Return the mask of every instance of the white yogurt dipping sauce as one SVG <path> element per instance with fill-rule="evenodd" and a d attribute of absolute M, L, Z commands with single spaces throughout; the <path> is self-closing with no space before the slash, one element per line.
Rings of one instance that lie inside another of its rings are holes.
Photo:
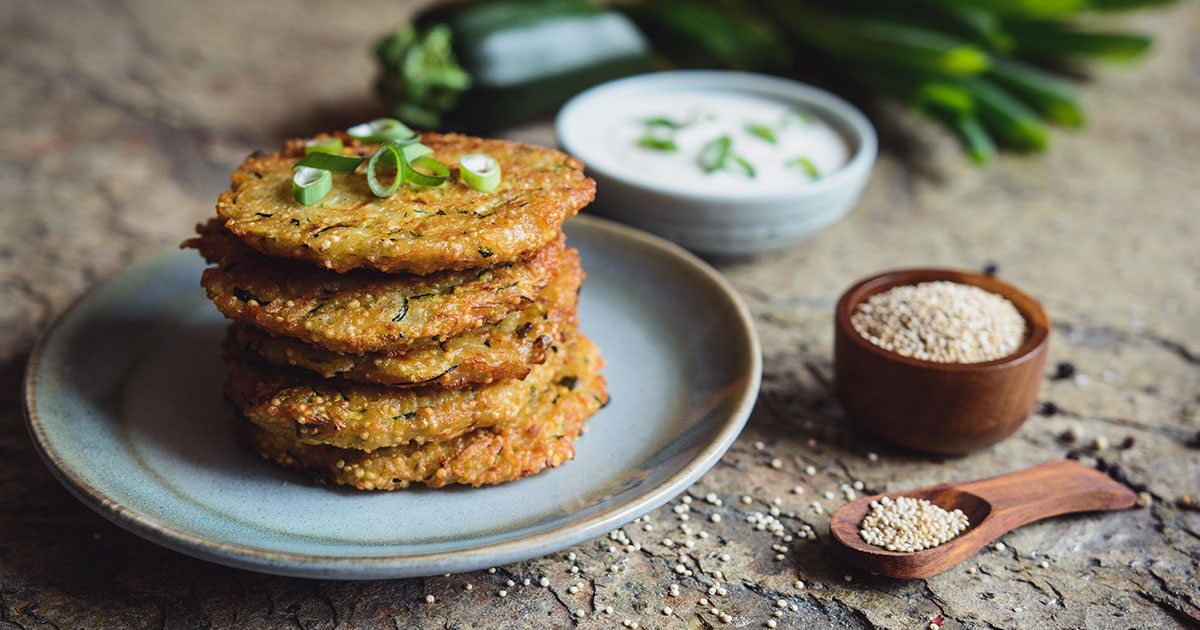
<path fill-rule="evenodd" d="M 579 131 L 579 145 L 591 146 L 589 165 L 627 180 L 681 192 L 727 196 L 768 196 L 800 190 L 842 168 L 852 156 L 848 142 L 836 129 L 822 119 L 818 113 L 769 96 L 732 91 L 695 89 L 654 93 L 617 103 L 585 130 Z M 723 168 L 708 173 L 701 164 L 701 154 L 707 145 L 724 136 L 730 139 L 729 157 Z M 639 146 L 639 141 L 648 136 L 674 142 L 675 150 L 667 151 Z M 747 129 L 748 125 L 764 126 L 775 138 L 774 144 Z M 646 122 L 660 117 L 683 125 L 675 129 Z M 816 178 L 797 159 L 807 159 L 817 170 Z M 754 169 L 753 177 L 734 159 L 739 156 Z"/>

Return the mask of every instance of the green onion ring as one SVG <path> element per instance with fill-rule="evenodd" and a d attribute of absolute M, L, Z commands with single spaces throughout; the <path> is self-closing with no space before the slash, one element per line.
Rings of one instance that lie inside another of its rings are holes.
<path fill-rule="evenodd" d="M 747 159 L 742 156 L 734 156 L 734 162 L 738 165 L 745 175 L 751 178 L 756 178 L 756 171 L 753 165 Z"/>
<path fill-rule="evenodd" d="M 768 124 L 748 123 L 745 126 L 745 130 L 749 133 L 771 144 L 778 144 L 778 140 L 775 131 Z"/>
<path fill-rule="evenodd" d="M 725 168 L 730 157 L 732 141 L 728 136 L 722 136 L 706 144 L 702 149 L 697 159 L 699 164 L 703 170 L 710 173 Z"/>
<path fill-rule="evenodd" d="M 449 175 L 449 170 L 445 165 L 432 158 L 425 156 L 419 156 L 410 161 L 406 159 L 402 165 L 404 180 L 420 186 L 438 186 L 445 182 Z M 431 175 L 414 170 L 413 166 L 420 166 L 432 172 Z"/>
<path fill-rule="evenodd" d="M 341 139 L 336 137 L 329 137 L 331 138 L 316 139 L 305 142 L 305 155 L 312 153 L 317 152 L 340 154 L 343 148 L 343 143 Z"/>
<path fill-rule="evenodd" d="M 307 167 L 298 168 L 293 178 L 293 192 L 295 200 L 304 205 L 312 205 L 329 193 L 332 187 L 332 174 L 326 170 Z"/>
<path fill-rule="evenodd" d="M 665 138 L 656 136 L 652 134 L 646 134 L 637 141 L 637 146 L 648 149 L 665 152 L 676 152 L 678 149 L 677 145 L 672 138 Z"/>
<path fill-rule="evenodd" d="M 460 179 L 474 188 L 485 192 L 494 190 L 499 184 L 501 180 L 501 168 L 497 161 L 487 154 L 479 153 L 475 154 L 468 154 L 461 157 L 459 162 L 460 170 Z"/>
<path fill-rule="evenodd" d="M 416 143 L 408 143 L 401 141 L 393 141 L 388 143 L 395 145 L 404 159 L 410 162 L 417 157 L 428 154 L 433 152 L 432 148 L 422 144 Z M 399 166 L 395 159 L 394 154 L 388 153 L 379 158 L 381 167 L 395 169 Z"/>
<path fill-rule="evenodd" d="M 798 157 L 791 160 L 786 163 L 786 167 L 801 167 L 811 179 L 817 179 L 821 176 L 817 166 L 808 157 Z"/>
<path fill-rule="evenodd" d="M 387 197 L 395 193 L 404 179 L 402 170 L 397 171 L 394 179 L 390 186 L 383 186 L 377 177 L 376 172 L 379 163 L 386 154 L 394 165 L 402 161 L 400 145 L 388 142 L 381 145 L 371 157 L 368 162 L 366 174 L 368 184 L 373 194 L 379 197 Z"/>
<path fill-rule="evenodd" d="M 379 142 L 402 141 L 415 142 L 419 140 L 420 135 L 398 120 L 390 118 L 380 118 L 367 123 L 360 124 L 350 128 L 346 131 L 351 137 L 364 142 Z"/>
<path fill-rule="evenodd" d="M 352 173 L 365 159 L 358 156 L 351 156 L 322 152 L 315 152 L 307 155 L 292 168 L 310 167 L 340 173 Z"/>

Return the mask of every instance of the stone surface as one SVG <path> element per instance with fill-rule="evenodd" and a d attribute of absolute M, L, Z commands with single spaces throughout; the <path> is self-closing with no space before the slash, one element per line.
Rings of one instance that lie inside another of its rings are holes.
<path fill-rule="evenodd" d="M 920 628 L 941 614 L 947 628 L 1196 627 L 1200 622 L 1200 513 L 1175 506 L 1178 497 L 1200 491 L 1200 451 L 1185 444 L 1200 428 L 1200 226 L 1200 39 L 1200 7 L 1192 3 L 1130 20 L 1160 35 L 1158 49 L 1137 68 L 1103 68 L 1085 94 L 1091 125 L 1082 133 L 1056 133 L 1054 150 L 1037 157 L 1004 156 L 987 171 L 966 166 L 950 139 L 897 111 L 884 116 L 891 141 L 856 212 L 812 241 L 768 257 L 719 265 L 753 309 L 766 352 L 763 392 L 747 430 L 723 461 L 690 490 L 694 549 L 684 548 L 680 517 L 668 506 L 651 513 L 652 533 L 633 523 L 623 529 L 642 551 L 609 553 L 607 537 L 489 573 L 379 582 L 327 582 L 271 577 L 225 568 L 165 550 L 112 526 L 68 495 L 41 465 L 22 424 L 20 395 L 23 364 L 38 333 L 87 288 L 181 239 L 206 216 L 236 163 L 251 150 L 275 146 L 284 137 L 349 125 L 380 113 L 371 91 L 370 40 L 414 9 L 407 2 L 289 3 L 10 0 L 0 10 L 0 341 L 0 628 L 408 628 L 617 627 L 628 618 L 647 628 L 724 626 L 711 606 L 732 615 L 731 627 L 763 627 L 783 599 L 779 627 Z M 852 431 L 830 391 L 831 309 L 840 291 L 856 278 L 887 267 L 929 265 L 981 268 L 987 263 L 1043 301 L 1055 323 L 1050 362 L 1071 361 L 1083 377 L 1045 381 L 1041 398 L 1062 411 L 1031 418 L 1018 434 L 993 448 L 961 458 L 935 458 L 898 451 Z M 1004 537 L 1005 551 L 987 551 L 928 581 L 893 581 L 847 569 L 829 556 L 827 523 L 839 485 L 861 479 L 869 492 L 894 491 L 941 481 L 994 475 L 1060 457 L 1069 446 L 1058 437 L 1071 424 L 1114 445 L 1100 455 L 1118 462 L 1155 497 L 1152 507 L 1111 514 L 1062 517 L 1024 527 Z M 818 540 L 783 542 L 745 521 L 778 496 L 788 533 L 810 524 Z M 548 126 L 517 129 L 510 135 L 551 143 Z M 702 500 L 711 491 L 723 500 L 719 508 Z M 1129 450 L 1115 448 L 1128 435 L 1137 441 Z M 716 580 L 725 594 L 706 594 Z"/>

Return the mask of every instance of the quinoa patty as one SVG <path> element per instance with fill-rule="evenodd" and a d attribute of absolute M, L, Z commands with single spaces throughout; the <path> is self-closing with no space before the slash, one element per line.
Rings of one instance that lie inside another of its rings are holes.
<path fill-rule="evenodd" d="M 262 457 L 284 467 L 311 472 L 317 479 L 367 490 L 390 490 L 408 487 L 412 483 L 423 483 L 432 487 L 460 484 L 477 486 L 515 480 L 556 466 L 574 457 L 574 443 L 584 428 L 584 422 L 606 402 L 605 380 L 598 372 L 603 363 L 595 346 L 580 335 L 575 350 L 577 354 L 533 400 L 519 421 L 499 427 L 476 429 L 453 439 L 432 443 L 382 448 L 369 452 L 303 444 L 290 435 L 266 431 L 240 418 L 237 428 Z"/>
<path fill-rule="evenodd" d="M 528 306 L 557 273 L 564 250 L 562 235 L 526 261 L 499 264 L 482 270 L 447 271 L 425 276 L 390 274 L 364 270 L 342 274 L 314 268 L 306 263 L 265 256 L 245 246 L 214 221 L 198 226 L 199 236 L 183 244 L 198 249 L 204 258 L 217 266 L 204 271 L 201 281 L 213 303 L 228 318 L 253 324 L 275 335 L 294 337 L 334 352 L 357 353 L 386 351 L 433 342 L 501 320 L 510 313 Z"/>
<path fill-rule="evenodd" d="M 398 388 L 333 379 L 325 379 L 308 372 L 270 365 L 238 347 L 231 337 L 226 338 L 226 362 L 230 372 L 225 392 L 251 422 L 270 432 L 283 434 L 302 443 L 368 451 L 387 446 L 440 441 L 453 438 L 472 429 L 510 423 L 519 418 L 525 405 L 545 388 L 566 361 L 580 359 L 569 352 L 575 346 L 573 330 L 564 334 L 567 342 L 556 340 L 550 348 L 545 362 L 532 368 L 524 379 L 511 379 L 471 388 L 450 390 L 433 387 L 415 388 Z"/>
<path fill-rule="evenodd" d="M 252 247 L 266 254 L 305 260 L 339 272 L 362 268 L 420 274 L 453 269 L 468 269 L 521 260 L 555 239 L 563 222 L 594 199 L 595 182 L 583 174 L 583 163 L 561 152 L 525 144 L 458 135 L 426 133 L 421 141 L 434 150 L 430 157 L 446 165 L 451 174 L 445 183 L 436 187 L 401 186 L 391 197 L 379 198 L 370 191 L 361 165 L 357 173 L 333 174 L 333 189 L 324 199 L 307 207 L 294 200 L 292 190 L 293 165 L 304 156 L 304 139 L 289 140 L 281 153 L 249 156 L 233 174 L 231 189 L 220 196 L 216 209 L 228 229 Z M 499 163 L 504 177 L 496 189 L 485 193 L 459 181 L 459 158 L 472 153 L 487 153 Z M 370 156 L 378 146 L 361 144 L 340 133 L 348 142 L 342 154 Z"/>
<path fill-rule="evenodd" d="M 246 324 L 237 324 L 234 328 L 239 345 L 250 349 L 273 364 L 307 369 L 327 378 L 339 376 L 348 380 L 392 386 L 435 386 L 451 389 L 506 379 L 525 378 L 531 365 L 543 363 L 549 347 L 565 327 L 574 325 L 576 320 L 577 292 L 584 277 L 576 250 L 568 249 L 562 258 L 560 270 L 554 279 L 527 308 L 512 313 L 498 322 L 453 336 L 439 343 L 431 343 L 391 353 L 341 354 L 324 350 L 291 338 L 274 337 L 262 330 Z"/>

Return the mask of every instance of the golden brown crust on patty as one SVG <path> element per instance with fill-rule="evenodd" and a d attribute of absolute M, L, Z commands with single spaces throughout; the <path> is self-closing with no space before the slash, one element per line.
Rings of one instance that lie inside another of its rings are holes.
<path fill-rule="evenodd" d="M 204 270 L 201 281 L 212 301 L 226 317 L 255 325 L 275 335 L 293 337 L 335 352 L 351 353 L 380 352 L 430 343 L 495 322 L 533 302 L 558 271 L 564 248 L 562 235 L 526 261 L 500 264 L 483 270 L 446 271 L 424 276 L 382 273 L 365 270 L 340 274 L 300 262 L 265 256 L 249 248 L 219 226 L 219 222 L 213 221 L 198 227 L 199 236 L 184 243 L 199 250 L 206 260 L 218 266 Z"/>
<path fill-rule="evenodd" d="M 466 389 L 448 390 L 434 387 L 398 388 L 352 382 L 341 379 L 325 379 L 307 372 L 270 365 L 239 347 L 231 336 L 226 337 L 225 359 L 230 372 L 225 392 L 250 421 L 268 431 L 282 434 L 305 444 L 325 444 L 342 448 L 370 451 L 381 447 L 448 440 L 472 429 L 515 422 L 528 402 L 547 386 L 564 363 L 587 358 L 573 352 L 576 333 L 571 329 L 551 345 L 546 362 L 532 367 L 524 379 L 512 379 Z"/>
<path fill-rule="evenodd" d="M 477 429 L 450 440 L 427 444 L 380 448 L 369 453 L 326 446 L 312 446 L 300 443 L 291 436 L 265 431 L 245 419 L 237 421 L 239 430 L 261 456 L 284 467 L 308 471 L 320 479 L 365 490 L 392 490 L 418 483 L 439 487 L 455 483 L 477 486 L 515 480 L 571 459 L 574 454 L 573 443 L 584 427 L 584 422 L 606 402 L 605 380 L 598 372 L 603 363 L 595 346 L 584 337 L 579 336 L 575 351 L 581 358 L 569 362 L 535 398 L 520 421 L 499 427 Z"/>
<path fill-rule="evenodd" d="M 356 173 L 333 175 L 333 190 L 317 204 L 304 206 L 294 200 L 292 190 L 293 165 L 304 156 L 303 140 L 290 140 L 282 152 L 248 157 L 232 176 L 232 188 L 220 196 L 216 210 L 228 229 L 253 248 L 270 255 L 305 260 L 339 272 L 361 268 L 421 274 L 443 270 L 475 268 L 523 259 L 556 238 L 562 223 L 594 199 L 595 182 L 583 174 L 583 163 L 561 152 L 525 144 L 458 135 L 426 133 L 421 140 L 435 151 L 430 156 L 448 167 L 451 177 L 439 187 L 420 187 L 404 184 L 389 198 L 376 197 L 367 186 L 364 163 Z M 499 188 L 484 193 L 458 180 L 458 158 L 469 153 L 486 153 L 498 161 L 503 175 Z M 342 154 L 370 156 L 378 147 L 349 140 Z"/>
<path fill-rule="evenodd" d="M 275 337 L 258 328 L 244 324 L 235 324 L 236 338 L 240 345 L 253 351 L 273 364 L 298 367 L 315 372 L 326 378 L 337 376 L 353 381 L 393 386 L 435 386 L 451 389 L 506 379 L 524 378 L 532 365 L 544 362 L 548 348 L 564 329 L 575 324 L 578 290 L 583 279 L 577 252 L 569 248 L 562 257 L 560 269 L 554 280 L 538 295 L 537 301 L 520 311 L 513 312 L 500 321 L 450 337 L 439 343 L 430 343 L 391 353 L 341 354 L 328 351 L 291 338 Z"/>

